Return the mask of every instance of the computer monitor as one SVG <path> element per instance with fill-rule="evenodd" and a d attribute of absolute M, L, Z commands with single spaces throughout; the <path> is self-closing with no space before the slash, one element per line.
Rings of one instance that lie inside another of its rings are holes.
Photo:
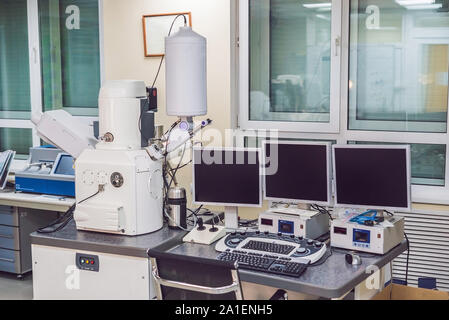
<path fill-rule="evenodd" d="M 241 149 L 219 148 L 194 148 L 193 153 L 193 200 L 194 204 L 223 206 L 228 207 L 262 207 L 261 183 L 261 170 L 259 158 L 259 149 Z"/>
<path fill-rule="evenodd" d="M 6 189 L 5 188 L 7 184 L 7 181 L 10 168 L 16 153 L 13 151 L 6 151 L 2 153 L 0 153 L 0 190 Z"/>
<path fill-rule="evenodd" d="M 264 199 L 272 201 L 302 203 L 314 204 L 328 206 L 332 204 L 331 165 L 331 143 L 276 141 L 277 142 L 266 141 L 263 143 L 264 193 Z"/>
<path fill-rule="evenodd" d="M 64 175 L 75 176 L 74 161 L 73 157 L 67 154 L 60 154 L 55 162 L 55 166 L 53 174 L 60 175 Z"/>
<path fill-rule="evenodd" d="M 411 173 L 410 150 L 410 146 L 388 145 L 384 146 L 376 145 L 341 145 L 333 147 L 334 177 L 336 189 L 335 197 L 336 207 L 341 207 L 371 209 L 398 211 L 411 211 Z"/>

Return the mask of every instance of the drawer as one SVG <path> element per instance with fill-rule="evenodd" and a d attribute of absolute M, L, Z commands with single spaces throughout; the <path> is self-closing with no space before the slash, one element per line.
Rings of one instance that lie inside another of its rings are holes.
<path fill-rule="evenodd" d="M 19 229 L 18 227 L 4 226 L 0 225 L 0 248 L 4 249 L 19 250 L 20 250 L 20 240 Z"/>
<path fill-rule="evenodd" d="M 0 225 L 17 226 L 19 226 L 19 221 L 17 211 L 14 207 L 6 206 L 0 206 Z"/>
<path fill-rule="evenodd" d="M 16 273 L 20 273 L 20 252 L 14 251 L 12 250 L 0 249 L 0 271 L 3 272 Z"/>

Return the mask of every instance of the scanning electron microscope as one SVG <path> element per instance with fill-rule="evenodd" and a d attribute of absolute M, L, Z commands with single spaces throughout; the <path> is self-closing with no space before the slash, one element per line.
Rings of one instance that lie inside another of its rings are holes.
<path fill-rule="evenodd" d="M 151 233 L 147 239 L 153 239 L 152 233 L 162 228 L 164 211 L 164 168 L 170 157 L 176 156 L 184 150 L 196 133 L 210 124 L 210 120 L 199 123 L 192 118 L 207 114 L 206 61 L 206 39 L 192 31 L 190 27 L 183 27 L 175 34 L 166 38 L 166 104 L 167 114 L 178 118 L 165 134 L 154 135 L 155 97 L 153 88 L 147 88 L 143 81 L 108 81 L 103 84 L 99 96 L 99 123 L 97 134 L 93 134 L 92 127 L 62 110 L 51 111 L 40 115 L 34 115 L 32 120 L 39 135 L 47 142 L 58 147 L 75 158 L 76 208 L 72 209 L 77 229 L 106 234 L 93 237 L 104 245 L 90 242 L 74 241 L 68 247 L 66 242 L 32 243 L 33 266 L 33 287 L 35 299 L 138 299 L 147 300 L 156 297 L 150 274 L 151 266 L 147 255 L 143 257 L 133 251 L 116 251 L 114 245 L 105 245 L 111 237 L 107 234 L 132 236 Z M 121 241 L 134 241 L 124 236 Z"/>
<path fill-rule="evenodd" d="M 198 125 L 194 124 L 193 117 L 207 115 L 207 82 L 206 39 L 193 31 L 190 27 L 182 27 L 175 35 L 166 38 L 166 103 L 167 115 L 180 118 L 166 135 L 161 136 L 158 143 L 152 141 L 154 137 L 154 112 L 151 108 L 154 89 L 146 87 L 144 82 L 130 80 L 108 81 L 102 86 L 99 96 L 99 136 L 97 141 L 87 132 L 93 130 L 62 110 L 48 112 L 42 115 L 35 115 L 32 119 L 40 136 L 46 141 L 66 151 L 76 158 L 75 167 L 76 205 L 74 213 L 77 229 L 97 232 L 127 235 L 139 235 L 153 232 L 163 228 L 164 193 L 163 163 L 167 158 L 189 142 L 196 133 L 212 122 L 207 120 Z"/>

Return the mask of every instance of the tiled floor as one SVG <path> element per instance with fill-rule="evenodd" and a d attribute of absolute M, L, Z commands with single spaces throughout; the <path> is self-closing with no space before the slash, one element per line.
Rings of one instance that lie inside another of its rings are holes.
<path fill-rule="evenodd" d="M 32 279 L 31 273 L 23 278 L 24 279 L 19 279 L 14 275 L 9 274 L 0 272 L 0 300 L 32 300 L 33 296 Z"/>

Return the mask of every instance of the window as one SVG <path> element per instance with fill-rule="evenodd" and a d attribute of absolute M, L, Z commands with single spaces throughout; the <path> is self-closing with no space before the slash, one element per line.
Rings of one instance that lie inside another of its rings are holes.
<path fill-rule="evenodd" d="M 25 160 L 28 158 L 29 148 L 33 146 L 32 133 L 32 129 L 8 128 L 0 128 L 0 150 L 12 150 L 16 151 L 16 159 Z"/>
<path fill-rule="evenodd" d="M 245 30 L 240 36 L 240 49 L 248 54 L 241 56 L 242 61 L 247 61 L 250 67 L 246 74 L 247 78 L 240 83 L 241 87 L 242 122 L 248 128 L 254 129 L 268 127 L 275 128 L 280 121 L 284 127 L 291 131 L 328 132 L 338 132 L 338 82 L 330 81 L 339 75 L 339 61 L 338 48 L 331 43 L 334 37 L 339 44 L 338 31 L 338 21 L 339 5 L 334 9 L 330 2 L 323 0 L 312 3 L 306 0 L 259 0 L 247 2 L 246 10 L 250 19 L 241 23 L 241 28 Z"/>
<path fill-rule="evenodd" d="M 349 129 L 369 130 L 431 132 L 447 133 L 449 51 L 449 12 L 442 10 L 442 3 L 436 3 L 433 9 L 415 9 L 416 5 L 401 5 L 402 1 L 351 0 L 350 39 L 350 52 Z"/>
<path fill-rule="evenodd" d="M 57 109 L 64 109 L 74 115 L 91 116 L 98 115 L 98 96 L 100 88 L 100 77 L 99 12 L 98 3 L 91 0 L 62 0 L 58 1 L 48 0 L 39 0 L 39 13 L 41 60 L 43 96 L 43 107 L 45 111 Z M 79 27 L 76 21 L 67 20 L 67 11 L 72 12 L 72 10 L 79 10 Z M 74 9 L 74 3 L 78 9 Z"/>
<path fill-rule="evenodd" d="M 313 1 L 268 0 L 256 1 L 240 0 L 239 5 L 238 90 L 239 102 L 238 128 L 235 141 L 239 146 L 252 145 L 270 137 L 269 129 L 278 129 L 278 139 L 322 141 L 335 141 L 339 144 L 357 143 L 380 144 L 407 144 L 411 146 L 412 158 L 412 198 L 413 202 L 449 204 L 448 110 L 449 58 L 449 2 L 440 0 L 418 1 L 386 0 Z"/>
<path fill-rule="evenodd" d="M 29 74 L 29 68 L 27 24 L 27 5 L 26 0 L 2 0 L 0 3 L 0 104 L 0 118 L 7 119 L 30 119 L 31 109 Z"/>
<path fill-rule="evenodd" d="M 101 83 L 101 54 L 100 1 L 83 0 L 0 0 L 0 152 L 9 149 L 16 150 L 18 159 L 26 159 L 30 147 L 40 145 L 40 140 L 33 129 L 34 127 L 30 120 L 32 113 L 59 109 L 63 109 L 76 116 L 94 117 L 98 115 L 98 95 Z"/>

